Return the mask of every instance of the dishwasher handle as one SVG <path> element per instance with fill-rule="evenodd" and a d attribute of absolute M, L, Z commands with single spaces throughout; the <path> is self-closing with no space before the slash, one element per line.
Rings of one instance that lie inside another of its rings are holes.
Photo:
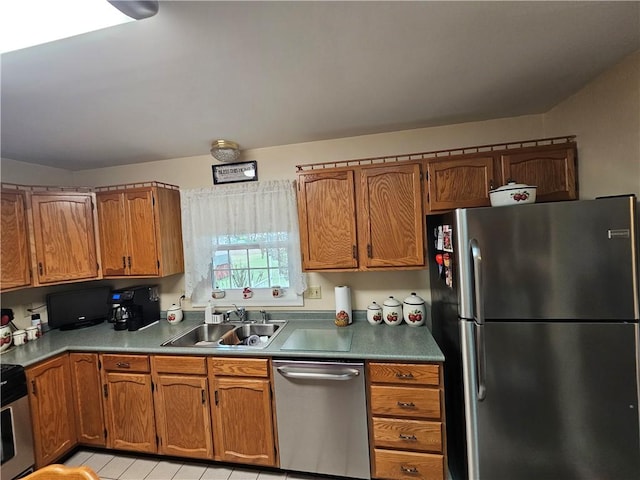
<path fill-rule="evenodd" d="M 318 380 L 343 381 L 351 379 L 360 375 L 360 371 L 356 369 L 340 367 L 338 368 L 329 368 L 323 369 L 307 368 L 296 366 L 280 366 L 275 369 L 282 375 L 287 378 L 297 379 Z"/>

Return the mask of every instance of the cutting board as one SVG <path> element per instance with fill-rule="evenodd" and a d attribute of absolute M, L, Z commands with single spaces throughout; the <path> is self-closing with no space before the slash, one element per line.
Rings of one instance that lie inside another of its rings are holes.
<path fill-rule="evenodd" d="M 295 329 L 281 347 L 281 350 L 329 351 L 334 352 L 346 352 L 350 351 L 353 334 L 352 330 L 339 328 L 335 329 Z"/>

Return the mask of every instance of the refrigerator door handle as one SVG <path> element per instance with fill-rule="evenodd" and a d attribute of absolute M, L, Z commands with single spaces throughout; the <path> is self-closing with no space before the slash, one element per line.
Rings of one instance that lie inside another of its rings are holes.
<path fill-rule="evenodd" d="M 476 355 L 477 369 L 477 395 L 478 401 L 484 400 L 486 393 L 486 386 L 485 382 L 486 374 L 485 348 L 484 335 L 484 305 L 482 291 L 482 255 L 480 247 L 476 239 L 472 239 L 470 242 L 473 270 L 474 292 L 474 307 Z"/>

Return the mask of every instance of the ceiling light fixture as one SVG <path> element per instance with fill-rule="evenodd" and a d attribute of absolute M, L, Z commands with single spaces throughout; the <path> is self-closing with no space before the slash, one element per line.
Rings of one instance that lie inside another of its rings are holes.
<path fill-rule="evenodd" d="M 106 0 L 112 5 L 126 15 L 136 20 L 140 20 L 154 16 L 158 12 L 159 4 L 158 0 Z"/>
<path fill-rule="evenodd" d="M 235 142 L 224 140 L 217 140 L 212 143 L 210 152 L 213 157 L 222 162 L 226 163 L 233 162 L 239 159 L 240 155 L 239 145 Z"/>

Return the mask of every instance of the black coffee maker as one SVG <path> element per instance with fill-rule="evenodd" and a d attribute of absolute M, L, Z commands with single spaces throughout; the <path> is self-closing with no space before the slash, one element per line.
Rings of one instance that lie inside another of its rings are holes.
<path fill-rule="evenodd" d="M 125 330 L 134 331 L 160 319 L 160 309 L 158 291 L 158 285 L 140 285 L 111 291 L 110 299 L 111 307 L 109 321 L 114 323 L 114 330 Z"/>

